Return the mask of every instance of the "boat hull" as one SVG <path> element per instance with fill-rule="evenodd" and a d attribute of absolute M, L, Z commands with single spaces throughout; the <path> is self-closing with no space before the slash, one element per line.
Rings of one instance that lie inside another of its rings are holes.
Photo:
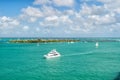
<path fill-rule="evenodd" d="M 49 58 L 54 58 L 62 56 L 60 55 L 52 56 L 44 55 L 44 58 L 48 59 Z"/>

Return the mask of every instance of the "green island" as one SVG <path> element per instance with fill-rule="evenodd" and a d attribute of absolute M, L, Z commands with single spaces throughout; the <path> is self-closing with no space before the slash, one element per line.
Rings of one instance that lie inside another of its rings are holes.
<path fill-rule="evenodd" d="M 43 43 L 56 42 L 79 42 L 81 40 L 77 40 L 67 39 L 21 39 L 17 40 L 11 40 L 8 42 L 13 43 Z"/>

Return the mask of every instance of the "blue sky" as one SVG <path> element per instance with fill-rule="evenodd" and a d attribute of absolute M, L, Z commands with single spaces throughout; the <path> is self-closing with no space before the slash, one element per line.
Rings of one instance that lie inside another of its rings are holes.
<path fill-rule="evenodd" d="M 0 0 L 0 37 L 120 37 L 120 11 L 120 1 L 118 0 L 115 1 L 113 0 L 68 0 Z"/>
<path fill-rule="evenodd" d="M 35 0 L 0 0 L 0 16 L 9 16 L 11 17 L 14 16 L 12 17 L 17 16 L 20 14 L 22 8 L 29 6 L 27 5 L 32 5 L 32 2 Z"/>

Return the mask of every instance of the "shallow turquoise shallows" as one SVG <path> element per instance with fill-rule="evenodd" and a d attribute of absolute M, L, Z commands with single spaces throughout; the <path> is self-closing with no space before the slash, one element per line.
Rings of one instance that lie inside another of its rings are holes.
<path fill-rule="evenodd" d="M 6 43 L 7 40 L 10 40 L 8 39 L 0 39 L 1 40 L 0 47 L 0 80 L 113 80 L 119 76 L 120 68 L 120 42 L 118 41 L 115 42 L 111 41 L 99 42 L 99 46 L 97 47 L 95 47 L 95 42 L 86 42 L 88 41 L 83 42 L 67 43 L 68 42 L 60 43 L 40 43 L 39 45 L 35 43 Z M 46 59 L 43 58 L 43 55 L 48 53 L 48 52 L 53 49 L 56 49 L 60 54 L 61 52 L 61 57 L 58 58 Z"/>

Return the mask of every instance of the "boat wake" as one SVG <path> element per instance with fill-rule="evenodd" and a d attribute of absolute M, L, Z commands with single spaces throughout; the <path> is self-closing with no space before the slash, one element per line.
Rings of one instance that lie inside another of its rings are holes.
<path fill-rule="evenodd" d="M 76 53 L 65 55 L 62 56 L 73 56 L 80 55 L 84 55 L 94 53 L 93 51 L 90 51 L 88 52 Z"/>

